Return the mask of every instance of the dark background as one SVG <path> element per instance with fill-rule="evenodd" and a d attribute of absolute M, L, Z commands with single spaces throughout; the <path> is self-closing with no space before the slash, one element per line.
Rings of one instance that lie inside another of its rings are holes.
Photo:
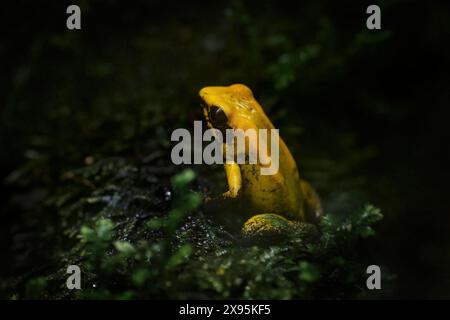
<path fill-rule="evenodd" d="M 366 201 L 382 209 L 384 220 L 377 226 L 377 236 L 367 245 L 375 264 L 385 266 L 395 279 L 394 284 L 380 295 L 389 298 L 450 298 L 450 213 L 448 209 L 448 160 L 449 89 L 450 9 L 444 1 L 381 1 L 382 30 L 370 31 L 365 28 L 367 3 L 351 1 L 278 2 L 274 1 L 212 3 L 153 1 L 122 2 L 110 1 L 78 1 L 82 11 L 82 31 L 68 31 L 65 26 L 67 4 L 57 1 L 16 1 L 2 4 L 0 53 L 1 63 L 1 172 L 2 184 L 0 260 L 2 275 L 19 275 L 36 266 L 45 264 L 52 248 L 64 240 L 59 237 L 61 218 L 42 204 L 61 183 L 61 174 L 67 169 L 83 166 L 87 156 L 134 155 L 145 141 L 168 138 L 174 127 L 191 127 L 193 119 L 200 118 L 197 93 L 202 86 L 241 82 L 251 87 L 296 158 L 303 173 L 317 188 L 328 212 L 346 210 Z"/>

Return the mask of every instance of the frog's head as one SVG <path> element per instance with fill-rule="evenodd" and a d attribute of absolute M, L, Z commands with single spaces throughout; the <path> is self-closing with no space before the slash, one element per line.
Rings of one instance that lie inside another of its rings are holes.
<path fill-rule="evenodd" d="M 234 84 L 230 86 L 218 86 L 206 87 L 200 90 L 199 94 L 202 99 L 202 106 L 204 115 L 209 127 L 216 128 L 220 130 L 228 128 L 245 130 L 249 128 L 261 127 L 265 127 L 264 123 L 266 117 L 260 106 L 254 98 L 252 92 L 247 86 L 240 84 Z"/>

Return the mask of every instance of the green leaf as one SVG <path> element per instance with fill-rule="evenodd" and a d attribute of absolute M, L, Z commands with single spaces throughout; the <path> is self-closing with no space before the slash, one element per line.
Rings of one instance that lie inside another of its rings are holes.
<path fill-rule="evenodd" d="M 312 264 L 305 261 L 301 261 L 299 265 L 299 278 L 304 281 L 307 282 L 313 282 L 317 281 L 320 277 L 320 272 Z"/>
<path fill-rule="evenodd" d="M 171 180 L 172 186 L 176 189 L 180 189 L 188 186 L 188 184 L 192 182 L 195 179 L 196 175 L 194 171 L 190 169 L 187 169 L 174 176 Z"/>
<path fill-rule="evenodd" d="M 124 241 L 115 241 L 114 243 L 114 247 L 121 253 L 127 256 L 129 256 L 135 253 L 136 251 L 136 250 L 133 246 L 133 245 L 128 242 Z"/>
<path fill-rule="evenodd" d="M 110 238 L 112 234 L 112 230 L 114 229 L 114 225 L 111 220 L 107 219 L 99 219 L 101 220 L 97 221 L 95 230 L 98 237 L 98 238 L 103 239 L 108 239 Z"/>

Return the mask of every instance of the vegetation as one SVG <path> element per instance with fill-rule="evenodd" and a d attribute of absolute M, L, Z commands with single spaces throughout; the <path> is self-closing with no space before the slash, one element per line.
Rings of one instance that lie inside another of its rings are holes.
<path fill-rule="evenodd" d="M 105 6 L 87 0 L 82 4 L 83 32 L 69 32 L 61 25 L 60 12 L 66 12 L 61 4 L 48 4 L 48 19 L 41 19 L 42 28 L 34 30 L 25 50 L 19 25 L 11 24 L 19 33 L 7 41 L 3 52 L 10 81 L 2 81 L 5 108 L 2 112 L 2 173 L 7 200 L 2 204 L 1 261 L 9 261 L 1 266 L 0 296 L 9 299 L 39 298 L 100 299 L 169 298 L 329 299 L 371 297 L 365 289 L 366 267 L 374 262 L 371 249 L 377 244 L 373 227 L 381 218 L 379 207 L 390 212 L 391 232 L 398 230 L 397 210 L 407 216 L 416 206 L 404 204 L 422 195 L 419 187 L 415 198 L 401 194 L 411 180 L 401 178 L 398 186 L 387 180 L 385 172 L 395 173 L 409 164 L 397 147 L 406 141 L 403 137 L 388 144 L 399 125 L 423 115 L 407 101 L 392 97 L 394 89 L 381 88 L 377 77 L 384 71 L 391 71 L 398 35 L 388 27 L 372 32 L 364 28 L 364 8 L 356 6 L 348 12 L 341 5 L 320 1 L 295 5 L 268 2 L 256 8 L 244 1 L 216 4 L 203 9 L 180 3 L 177 10 L 163 3 L 140 2 L 124 11 L 119 1 L 111 0 Z M 175 127 L 192 128 L 192 120 L 202 118 L 197 92 L 204 85 L 226 85 L 240 81 L 251 87 L 298 162 L 302 175 L 316 187 L 323 201 L 326 214 L 318 226 L 303 225 L 278 238 L 248 238 L 241 235 L 242 218 L 232 216 L 232 208 L 214 201 L 211 207 L 203 203 L 204 198 L 220 194 L 226 186 L 221 166 L 174 166 L 170 160 L 170 134 Z M 78 264 L 82 271 L 82 290 L 66 290 L 67 265 Z M 391 272 L 381 258 L 385 287 L 395 286 Z M 400 10 L 395 0 L 384 4 L 385 12 Z M 402 244 L 391 239 L 386 242 L 398 249 Z M 417 128 L 404 124 L 409 133 Z M 422 165 L 421 156 L 413 160 Z M 379 126 L 392 130 L 383 133 Z M 446 126 L 432 126 L 436 131 Z M 361 21 L 348 17 L 361 16 Z M 398 200 L 403 195 L 403 208 Z"/>

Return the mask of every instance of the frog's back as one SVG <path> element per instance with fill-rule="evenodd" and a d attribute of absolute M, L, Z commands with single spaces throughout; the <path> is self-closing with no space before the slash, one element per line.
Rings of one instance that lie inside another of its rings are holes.
<path fill-rule="evenodd" d="M 247 193 L 261 212 L 269 212 L 279 214 L 292 219 L 299 220 L 304 220 L 305 218 L 303 207 L 304 207 L 301 185 L 301 181 L 296 163 L 291 153 L 284 142 L 280 135 L 278 136 L 279 150 L 279 167 L 276 173 L 272 175 L 262 175 L 258 171 L 255 176 L 255 170 L 260 170 L 260 165 L 256 168 L 252 165 L 243 165 L 242 168 L 244 181 L 244 192 Z M 257 111 L 258 116 L 255 122 L 258 129 L 275 129 L 274 125 L 267 116 L 259 103 L 251 96 L 253 106 Z"/>

